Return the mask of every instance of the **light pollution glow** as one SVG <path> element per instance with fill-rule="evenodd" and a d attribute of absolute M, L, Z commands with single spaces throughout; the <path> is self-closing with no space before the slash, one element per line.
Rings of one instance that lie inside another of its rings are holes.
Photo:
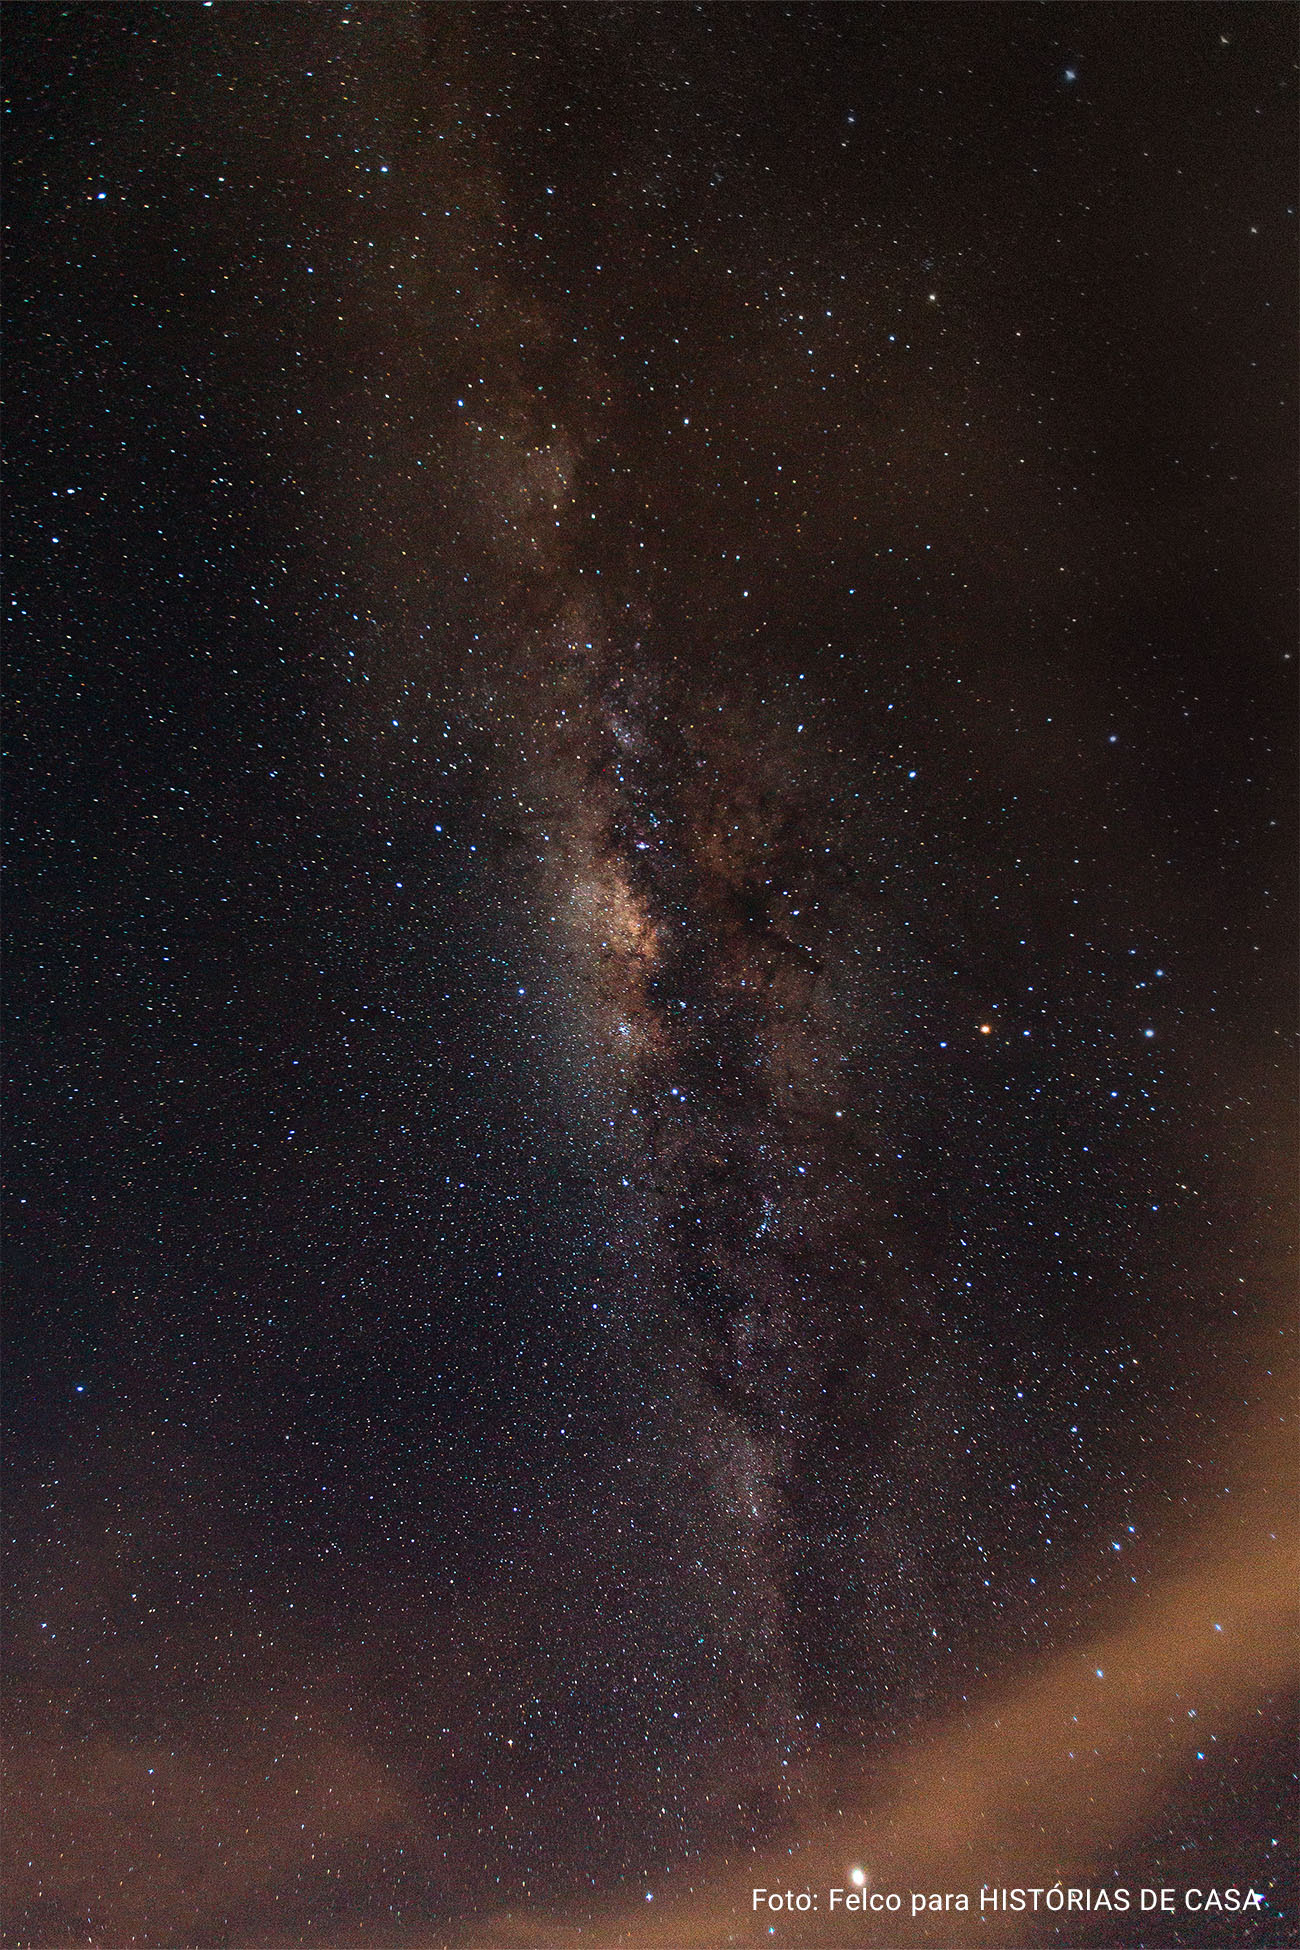
<path fill-rule="evenodd" d="M 868 1914 L 825 1921 L 826 1892 L 833 1886 L 971 1892 L 971 1914 L 907 1916 L 906 1942 L 953 1949 L 964 1942 L 1045 1942 L 1052 1917 L 979 1911 L 980 1886 L 1049 1885 L 1059 1878 L 1114 1880 L 1109 1866 L 1181 1776 L 1225 1750 L 1269 1693 L 1293 1685 L 1300 1671 L 1294 1624 L 1300 1526 L 1285 1492 L 1294 1446 L 1294 1419 L 1279 1392 L 1244 1434 L 1248 1492 L 1214 1507 L 1112 1628 L 1032 1667 L 1018 1683 L 996 1689 L 893 1754 L 865 1793 L 848 1766 L 834 1797 L 845 1811 L 819 1828 L 779 1839 L 743 1863 L 720 1864 L 683 1898 L 661 1887 L 654 1902 L 579 1924 L 560 1917 L 504 1916 L 474 1936 L 482 1950 L 542 1944 L 556 1950 L 701 1950 L 772 1943 L 772 1917 L 752 1910 L 754 1885 L 820 1892 L 821 1914 L 780 1916 L 775 1941 L 897 1948 L 898 1917 Z M 1242 1863 L 1240 1881 L 1261 1878 L 1267 1863 Z"/>

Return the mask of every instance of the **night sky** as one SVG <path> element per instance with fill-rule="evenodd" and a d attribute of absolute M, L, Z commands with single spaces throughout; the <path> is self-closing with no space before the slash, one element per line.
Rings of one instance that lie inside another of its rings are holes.
<path fill-rule="evenodd" d="M 8 1728 L 7 1944 L 33 1950 L 799 1945 L 1288 1946 L 1297 1936 L 1292 1386 L 1296 203 L 1295 12 L 1284 5 L 213 5 L 7 6 Z M 979 1888 L 1054 1883 L 1175 1889 L 1172 1914 L 978 1915 Z M 827 1917 L 829 1886 L 973 1891 L 974 1917 Z M 751 1886 L 821 1892 L 820 1916 L 755 1915 Z M 1186 1886 L 1262 1892 L 1243 1915 L 1187 1913 Z"/>

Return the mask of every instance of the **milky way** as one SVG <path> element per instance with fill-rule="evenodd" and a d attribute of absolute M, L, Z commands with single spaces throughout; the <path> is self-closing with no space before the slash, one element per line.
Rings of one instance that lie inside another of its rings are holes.
<path fill-rule="evenodd" d="M 533 1945 L 1156 1943 L 1141 1912 L 881 1922 L 755 1912 L 752 1886 L 1240 1885 L 1260 1895 L 1231 1925 L 1182 1904 L 1159 1946 L 1275 1946 L 1295 1935 L 1287 1162 L 1293 1155 L 1294 546 L 1295 64 L 1288 13 L 1262 7 L 233 6 L 8 8 L 10 1278 L 7 1711 L 13 1754 L 5 1942 L 178 1950 Z"/>

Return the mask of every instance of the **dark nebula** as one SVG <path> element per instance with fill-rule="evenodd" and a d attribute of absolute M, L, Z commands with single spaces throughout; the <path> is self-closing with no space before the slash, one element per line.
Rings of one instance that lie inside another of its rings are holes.
<path fill-rule="evenodd" d="M 1296 52 L 1292 9 L 1218 5 L 248 5 L 6 6 L 8 845 L 7 1859 L 3 1941 L 21 1950 L 796 1944 L 1260 1946 L 1297 1942 L 1293 1532 Z M 1173 1888 L 1173 1912 L 980 1914 L 981 1885 Z M 971 1892 L 973 1914 L 827 1915 L 829 1887 Z M 819 1915 L 754 1912 L 756 1886 L 820 1891 Z M 1185 1890 L 1236 1887 L 1259 1900 L 1232 1915 L 1186 1907 Z"/>

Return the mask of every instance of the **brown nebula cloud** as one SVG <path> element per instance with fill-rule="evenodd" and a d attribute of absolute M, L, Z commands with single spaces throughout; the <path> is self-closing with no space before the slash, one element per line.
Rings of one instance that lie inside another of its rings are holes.
<path fill-rule="evenodd" d="M 304 1875 L 355 1873 L 371 1844 L 392 1832 L 403 1816 L 405 1798 L 390 1768 L 351 1735 L 338 1714 L 330 1722 L 268 1706 L 257 1720 L 236 1711 L 233 1724 L 209 1718 L 177 1737 L 140 1742 L 94 1729 L 79 1743 L 61 1738 L 69 1702 L 51 1702 L 45 1736 L 27 1740 L 8 1773 L 8 1907 L 21 1932 L 6 1939 L 34 1944 L 79 1943 L 115 1950 L 131 1945 L 249 1941 L 249 1930 L 264 1934 L 268 1915 Z"/>
<path fill-rule="evenodd" d="M 659 1889 L 624 1911 L 580 1919 L 511 1914 L 475 1934 L 474 1946 L 583 1946 L 591 1950 L 686 1950 L 774 1942 L 874 1946 L 1060 1942 L 1060 1918 L 1040 1904 L 1039 1911 L 980 1910 L 981 1889 L 1138 1884 L 1123 1868 L 1168 1799 L 1216 1746 L 1222 1753 L 1300 1674 L 1294 1623 L 1300 1535 L 1288 1490 L 1295 1424 L 1279 1392 L 1242 1433 L 1236 1458 L 1245 1493 L 1217 1503 L 1170 1551 L 1165 1569 L 1111 1626 L 1042 1661 L 905 1744 L 868 1773 L 859 1761 L 830 1772 L 813 1793 L 823 1813 L 743 1861 L 717 1864 L 681 1899 Z M 829 1891 L 859 1888 L 903 1897 L 894 1914 L 828 1914 Z M 755 1911 L 753 1890 L 816 1894 L 819 1911 L 803 1915 Z M 966 1891 L 970 1910 L 911 1914 L 911 1895 Z M 1115 1942 L 1157 1941 L 1132 1896 L 1132 1914 L 1114 1917 Z M 1236 1880 L 1262 1888 L 1266 1865 L 1242 1861 Z"/>
<path fill-rule="evenodd" d="M 1218 1500 L 1169 1552 L 1165 1568 L 1109 1627 L 1044 1660 L 877 1760 L 810 1754 L 790 1805 L 807 1810 L 750 1855 L 703 1865 L 689 1894 L 634 1891 L 623 1908 L 520 1910 L 465 1927 L 411 1924 L 469 1871 L 455 1815 L 458 1794 L 472 1797 L 472 1747 L 456 1705 L 474 1662 L 446 1643 L 428 1653 L 440 1723 L 455 1737 L 420 1758 L 421 1742 L 384 1740 L 318 1651 L 296 1666 L 282 1655 L 259 1668 L 250 1643 L 238 1646 L 240 1672 L 142 1738 L 128 1713 L 88 1716 L 71 1670 L 43 1690 L 25 1689 L 11 1702 L 6 1873 L 7 1941 L 32 1945 L 161 1946 L 394 1943 L 482 1950 L 710 1950 L 721 1944 L 898 1945 L 1049 1941 L 1050 1916 L 979 1911 L 980 1888 L 1125 1881 L 1124 1859 L 1202 1753 L 1225 1749 L 1295 1676 L 1296 1524 L 1284 1493 L 1293 1424 L 1276 1403 L 1258 1413 L 1236 1452 L 1238 1495 Z M 854 1888 L 856 1870 L 869 1890 L 902 1892 L 902 1915 L 825 1917 L 828 1890 Z M 823 1908 L 812 1918 L 754 1913 L 756 1887 L 817 1891 Z M 350 1901 L 378 1876 L 407 1893 L 381 1924 Z M 968 1914 L 910 1915 L 910 1891 L 968 1891 Z M 340 1646 L 342 1668 L 401 1666 L 402 1648 Z M 512 1822 L 509 1794 L 491 1812 L 498 1838 Z"/>

